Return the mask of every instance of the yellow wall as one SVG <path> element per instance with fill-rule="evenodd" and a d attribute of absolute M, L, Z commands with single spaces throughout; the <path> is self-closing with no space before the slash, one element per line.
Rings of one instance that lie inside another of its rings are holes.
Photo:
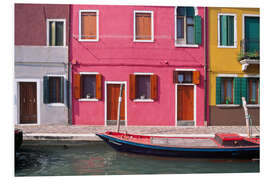
<path fill-rule="evenodd" d="M 209 100 L 210 105 L 215 105 L 216 93 L 216 78 L 217 74 L 236 74 L 240 77 L 243 77 L 244 74 L 259 74 L 259 68 L 252 68 L 247 72 L 242 72 L 242 66 L 239 62 L 237 58 L 240 51 L 240 41 L 243 39 L 242 36 L 243 31 L 242 26 L 242 19 L 243 14 L 259 14 L 259 8 L 208 8 L 208 59 L 209 81 L 209 91 L 210 102 Z M 218 48 L 218 13 L 227 13 L 236 15 L 237 31 L 237 48 Z"/>

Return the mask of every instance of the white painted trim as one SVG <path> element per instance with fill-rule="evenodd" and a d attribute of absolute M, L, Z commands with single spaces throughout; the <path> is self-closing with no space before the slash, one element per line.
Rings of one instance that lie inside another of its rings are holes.
<path fill-rule="evenodd" d="M 247 104 L 247 107 L 252 108 L 259 108 L 260 106 L 260 104 Z"/>
<path fill-rule="evenodd" d="M 174 27 L 175 25 L 174 31 L 175 29 L 174 36 L 175 34 L 174 38 L 175 36 L 174 43 L 175 47 L 187 47 L 196 48 L 200 46 L 197 44 L 185 44 L 187 43 L 181 44 L 177 43 L 177 7 L 182 7 L 180 6 L 175 6 L 174 13 Z M 184 22 L 185 25 L 184 30 L 185 32 L 184 31 L 184 36 L 183 41 L 186 41 L 186 22 Z M 198 9 L 197 7 L 193 7 L 194 9 L 194 16 L 198 15 Z"/>
<path fill-rule="evenodd" d="M 139 72 L 135 72 L 132 74 L 137 75 L 154 75 L 154 73 L 149 73 Z"/>
<path fill-rule="evenodd" d="M 127 82 L 125 81 L 107 81 L 103 82 L 105 83 L 105 97 L 104 110 L 105 116 L 104 114 L 105 119 L 104 117 L 105 123 L 104 123 L 106 127 L 107 125 L 107 88 L 108 84 L 124 84 L 125 86 L 125 125 L 126 127 L 128 123 L 127 122 Z"/>
<path fill-rule="evenodd" d="M 154 12 L 152 11 L 146 11 L 134 10 L 133 15 L 133 41 L 136 42 L 154 42 Z M 151 15 L 151 40 L 137 40 L 136 37 L 136 13 L 150 13 Z"/>
<path fill-rule="evenodd" d="M 77 100 L 82 102 L 93 101 L 99 101 L 99 99 L 94 98 L 90 99 L 92 98 L 88 99 L 86 98 L 82 98 Z"/>
<path fill-rule="evenodd" d="M 47 104 L 48 107 L 65 107 L 65 104 L 62 103 L 50 103 L 50 104 Z M 65 99 L 65 98 L 64 98 Z M 64 100 L 65 101 L 65 100 Z"/>
<path fill-rule="evenodd" d="M 41 97 L 40 92 L 40 79 L 28 79 L 18 78 L 16 79 L 15 80 L 15 117 L 15 124 L 20 124 L 20 92 L 19 83 L 22 82 L 36 82 L 37 92 L 37 123 L 35 124 L 26 124 L 29 125 L 40 125 L 40 102 Z"/>
<path fill-rule="evenodd" d="M 218 38 L 218 48 L 237 48 L 238 43 L 237 40 L 237 14 L 227 13 L 218 13 L 217 22 L 218 20 L 217 26 L 218 24 L 218 34 L 217 32 Z M 223 15 L 234 16 L 234 45 L 232 46 L 228 46 L 220 45 L 220 16 Z"/>
<path fill-rule="evenodd" d="M 177 95 L 178 97 L 177 90 L 177 86 L 182 85 L 187 85 L 192 86 L 194 87 L 194 91 L 193 98 L 194 98 L 193 102 L 194 100 L 193 104 L 194 103 L 193 107 L 194 113 L 193 111 L 194 120 L 193 118 L 194 123 L 194 127 L 198 126 L 197 125 L 197 116 L 196 118 L 197 112 L 196 114 L 197 108 L 196 109 L 197 105 L 196 102 L 198 101 L 196 100 L 197 96 L 197 91 L 196 89 L 197 85 L 193 84 L 181 84 L 177 83 L 176 85 L 175 83 L 175 126 L 178 127 L 177 124 L 178 119 L 177 118 Z"/>
<path fill-rule="evenodd" d="M 48 47 L 65 47 L 66 45 L 66 19 L 46 19 L 46 27 L 47 25 L 46 29 L 47 31 L 46 35 L 47 33 L 47 38 L 46 42 Z M 64 40 L 63 45 L 64 46 L 50 46 L 49 43 L 49 22 L 54 22 L 52 21 L 59 22 L 63 22 L 63 42 Z"/>
<path fill-rule="evenodd" d="M 134 99 L 133 102 L 154 102 L 154 100 L 152 99 Z"/>
<path fill-rule="evenodd" d="M 175 69 L 175 71 L 196 71 L 196 69 Z"/>
<path fill-rule="evenodd" d="M 79 72 L 79 74 L 84 75 L 96 75 L 101 73 L 95 72 Z"/>
<path fill-rule="evenodd" d="M 217 74 L 216 78 L 217 77 L 238 77 L 238 75 L 236 74 Z"/>
<path fill-rule="evenodd" d="M 94 42 L 100 41 L 99 40 L 99 10 L 79 10 L 79 41 Z M 83 12 L 95 12 L 96 14 L 96 39 L 81 39 L 81 13 Z"/>
<path fill-rule="evenodd" d="M 251 78 L 260 78 L 260 75 L 258 74 L 244 74 L 243 78 L 244 77 Z"/>
<path fill-rule="evenodd" d="M 225 108 L 229 108 L 240 107 L 240 105 L 238 104 L 218 104 L 215 106 Z"/>
<path fill-rule="evenodd" d="M 242 14 L 242 40 L 245 39 L 245 17 L 260 17 L 260 15 L 258 14 Z"/>

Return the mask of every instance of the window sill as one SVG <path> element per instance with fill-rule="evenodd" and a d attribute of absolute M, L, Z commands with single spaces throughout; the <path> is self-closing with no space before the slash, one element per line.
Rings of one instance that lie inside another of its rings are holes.
<path fill-rule="evenodd" d="M 133 42 L 154 42 L 153 38 L 152 40 L 139 40 L 133 39 Z"/>
<path fill-rule="evenodd" d="M 196 44 L 175 44 L 175 47 L 192 47 L 196 48 L 200 46 Z"/>
<path fill-rule="evenodd" d="M 261 106 L 258 104 L 247 104 L 247 107 L 252 108 L 259 108 Z"/>
<path fill-rule="evenodd" d="M 238 104 L 220 104 L 216 105 L 217 107 L 226 108 L 233 108 L 240 107 L 240 105 Z"/>
<path fill-rule="evenodd" d="M 237 48 L 237 46 L 224 46 L 218 45 L 218 48 Z"/>
<path fill-rule="evenodd" d="M 79 42 L 98 42 L 100 40 L 98 39 L 80 39 L 79 37 Z"/>
<path fill-rule="evenodd" d="M 53 107 L 64 107 L 66 105 L 63 103 L 49 103 L 48 106 Z"/>
<path fill-rule="evenodd" d="M 134 99 L 133 102 L 154 102 L 154 100 L 152 99 Z"/>
<path fill-rule="evenodd" d="M 83 99 L 79 99 L 78 101 L 99 101 L 99 99 L 94 99 L 96 98 L 90 99 L 85 99 L 87 98 Z"/>

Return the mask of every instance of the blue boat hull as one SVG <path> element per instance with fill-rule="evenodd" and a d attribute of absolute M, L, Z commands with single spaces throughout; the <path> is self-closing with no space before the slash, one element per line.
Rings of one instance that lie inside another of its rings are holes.
<path fill-rule="evenodd" d="M 249 148 L 251 147 L 241 148 L 234 148 L 236 147 L 228 148 L 194 148 L 172 147 L 168 147 L 155 145 L 135 143 L 136 142 L 127 141 L 119 139 L 103 134 L 96 134 L 102 139 L 113 148 L 121 152 L 128 152 L 140 154 L 156 155 L 161 156 L 183 157 L 194 158 L 233 158 L 254 159 L 252 158 L 258 159 L 259 157 L 259 147 Z"/>

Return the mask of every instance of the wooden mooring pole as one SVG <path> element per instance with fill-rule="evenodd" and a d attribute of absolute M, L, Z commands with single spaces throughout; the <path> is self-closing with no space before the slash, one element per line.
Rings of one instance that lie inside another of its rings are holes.
<path fill-rule="evenodd" d="M 119 132 L 120 128 L 120 121 L 121 107 L 122 95 L 122 91 L 124 83 L 123 85 L 121 82 L 120 86 L 120 90 L 118 104 L 118 112 L 117 127 L 117 132 Z"/>
<path fill-rule="evenodd" d="M 245 114 L 246 124 L 248 136 L 250 139 L 251 135 L 250 122 L 250 116 L 249 116 L 247 107 L 245 97 L 242 97 L 243 106 Z"/>

